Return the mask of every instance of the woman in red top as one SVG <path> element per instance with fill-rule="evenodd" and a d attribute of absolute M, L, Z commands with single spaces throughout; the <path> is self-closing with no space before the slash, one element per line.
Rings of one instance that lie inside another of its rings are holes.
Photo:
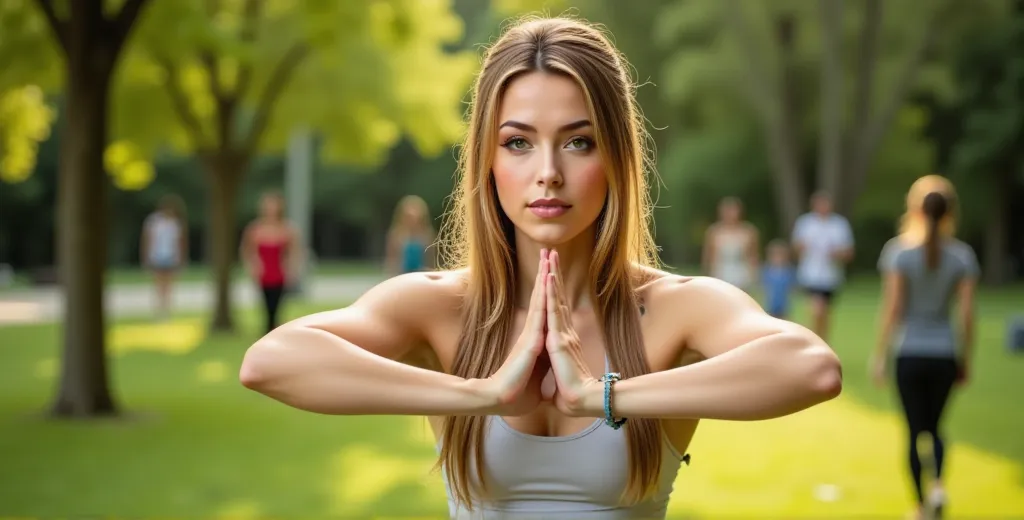
<path fill-rule="evenodd" d="M 260 202 L 260 213 L 256 220 L 249 224 L 243 233 L 240 256 L 251 277 L 257 282 L 263 293 L 266 316 L 266 332 L 276 329 L 278 321 L 277 316 L 282 297 L 298 266 L 300 249 L 296 231 L 284 218 L 284 200 L 278 192 L 268 192 L 263 195 Z"/>

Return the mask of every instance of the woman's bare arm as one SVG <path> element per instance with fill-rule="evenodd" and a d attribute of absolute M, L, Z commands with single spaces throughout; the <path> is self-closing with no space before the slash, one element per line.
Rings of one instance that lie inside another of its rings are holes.
<path fill-rule="evenodd" d="M 404 357 L 415 347 L 425 343 L 425 325 L 436 318 L 443 283 L 452 283 L 439 277 L 419 273 L 399 276 L 381 283 L 347 308 L 315 314 L 287 323 L 263 337 L 247 350 L 240 372 L 242 385 L 293 407 L 323 414 L 479 415 L 490 412 L 498 401 L 476 381 L 411 366 L 394 360 Z"/>
<path fill-rule="evenodd" d="M 769 316 L 744 292 L 724 282 L 702 277 L 674 282 L 659 299 L 659 307 L 689 313 L 690 330 L 685 332 L 685 347 L 697 351 L 706 359 L 699 363 L 623 380 L 615 384 L 612 398 L 614 415 L 624 417 L 701 418 L 728 420 L 763 420 L 791 414 L 836 397 L 841 392 L 841 371 L 839 359 L 822 340 L 804 327 Z M 585 415 L 603 417 L 603 385 L 592 385 L 580 406 Z"/>
<path fill-rule="evenodd" d="M 900 322 L 904 296 L 904 284 L 903 275 L 898 271 L 894 269 L 884 272 L 879 335 L 876 342 L 876 346 L 873 353 L 874 359 L 882 359 L 888 356 L 893 332 Z"/>
<path fill-rule="evenodd" d="M 256 275 L 255 269 L 258 264 L 258 260 L 253 239 L 256 224 L 250 223 L 243 231 L 239 246 L 239 258 L 242 263 L 245 270 L 252 275 Z"/>
<path fill-rule="evenodd" d="M 973 354 L 974 340 L 974 301 L 974 297 L 977 279 L 973 277 L 964 278 L 959 284 L 958 289 L 958 306 L 960 318 L 962 358 L 965 362 L 969 363 Z"/>

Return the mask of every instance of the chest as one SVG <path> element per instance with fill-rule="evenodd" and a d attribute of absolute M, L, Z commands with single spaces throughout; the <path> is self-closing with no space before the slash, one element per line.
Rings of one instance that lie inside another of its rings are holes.
<path fill-rule="evenodd" d="M 816 218 L 805 221 L 802 226 L 801 239 L 805 244 L 808 249 L 819 249 L 826 250 L 835 246 L 841 242 L 843 237 L 843 227 L 840 221 L 829 219 L 824 219 Z"/>

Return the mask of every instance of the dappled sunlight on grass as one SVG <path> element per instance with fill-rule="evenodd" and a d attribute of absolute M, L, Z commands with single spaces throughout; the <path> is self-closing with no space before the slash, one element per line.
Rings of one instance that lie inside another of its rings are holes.
<path fill-rule="evenodd" d="M 231 372 L 226 362 L 215 360 L 207 360 L 199 364 L 197 368 L 197 378 L 200 382 L 207 383 L 222 383 L 228 380 L 228 376 Z"/>
<path fill-rule="evenodd" d="M 795 515 L 831 516 L 840 515 L 889 515 L 910 509 L 911 489 L 905 466 L 906 454 L 904 426 L 894 413 L 875 411 L 845 396 L 822 406 L 778 420 L 753 423 L 703 421 L 690 450 L 694 457 L 693 466 L 681 468 L 670 510 L 677 512 L 686 511 L 713 518 L 724 515 L 756 515 L 768 510 Z M 947 487 L 950 498 L 949 513 L 953 515 L 1024 515 L 1024 469 L 1022 463 L 952 440 L 947 459 Z"/>
<path fill-rule="evenodd" d="M 206 330 L 202 322 L 198 320 L 175 320 L 158 323 L 142 323 L 120 324 L 111 328 L 108 334 L 109 351 L 114 354 L 123 354 L 136 351 L 151 351 L 182 355 L 190 352 L 205 340 Z"/>
<path fill-rule="evenodd" d="M 444 506 L 442 483 L 429 471 L 434 459 L 427 457 L 411 457 L 407 455 L 395 455 L 378 446 L 364 444 L 347 446 L 332 459 L 333 477 L 330 482 L 332 493 L 331 513 L 340 515 L 373 513 L 376 504 L 385 496 L 398 488 L 418 487 L 436 496 L 438 500 L 434 507 Z"/>
<path fill-rule="evenodd" d="M 234 501 L 222 507 L 215 517 L 221 520 L 253 520 L 261 517 L 260 508 L 258 504 L 252 501 Z"/>
<path fill-rule="evenodd" d="M 330 480 L 331 513 L 341 515 L 368 514 L 379 510 L 375 507 L 389 495 L 399 491 L 406 496 L 411 493 L 423 497 L 415 503 L 437 510 L 446 507 L 442 480 L 438 473 L 431 470 L 436 459 L 425 450 L 413 456 L 407 453 L 394 453 L 378 445 L 366 443 L 348 445 L 338 452 L 331 460 L 332 476 Z M 425 419 L 413 417 L 403 417 L 393 422 L 408 433 L 413 444 L 429 448 L 433 445 L 432 435 Z"/>
<path fill-rule="evenodd" d="M 45 380 L 49 380 L 56 376 L 58 367 L 57 359 L 53 357 L 49 357 L 38 360 L 35 365 L 34 373 L 37 378 Z"/>

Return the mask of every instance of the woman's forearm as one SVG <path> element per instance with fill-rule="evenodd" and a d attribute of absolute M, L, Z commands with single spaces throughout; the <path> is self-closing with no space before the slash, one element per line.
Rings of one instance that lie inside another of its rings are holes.
<path fill-rule="evenodd" d="M 298 325 L 286 325 L 272 332 L 251 347 L 245 356 L 240 372 L 240 379 L 245 386 L 295 408 L 324 414 L 349 415 L 485 415 L 498 403 L 481 390 L 480 381 L 414 367 L 376 355 L 322 330 Z"/>
<path fill-rule="evenodd" d="M 620 417 L 679 418 L 733 420 L 743 421 L 770 419 L 791 414 L 836 397 L 841 391 L 841 368 L 838 358 L 827 346 L 808 344 L 805 337 L 780 333 L 754 341 L 723 354 L 695 364 L 623 380 L 614 384 L 612 395 L 613 415 Z M 586 415 L 603 417 L 603 385 L 595 384 L 584 398 L 583 409 Z"/>
<path fill-rule="evenodd" d="M 886 308 L 881 318 L 881 324 L 878 337 L 875 348 L 873 353 L 875 358 L 883 358 L 888 356 L 892 337 L 893 330 L 896 324 L 896 318 L 890 310 Z"/>
<path fill-rule="evenodd" d="M 961 316 L 961 338 L 962 358 L 966 361 L 970 361 L 973 353 L 974 339 L 974 318 L 972 310 L 964 310 Z"/>

